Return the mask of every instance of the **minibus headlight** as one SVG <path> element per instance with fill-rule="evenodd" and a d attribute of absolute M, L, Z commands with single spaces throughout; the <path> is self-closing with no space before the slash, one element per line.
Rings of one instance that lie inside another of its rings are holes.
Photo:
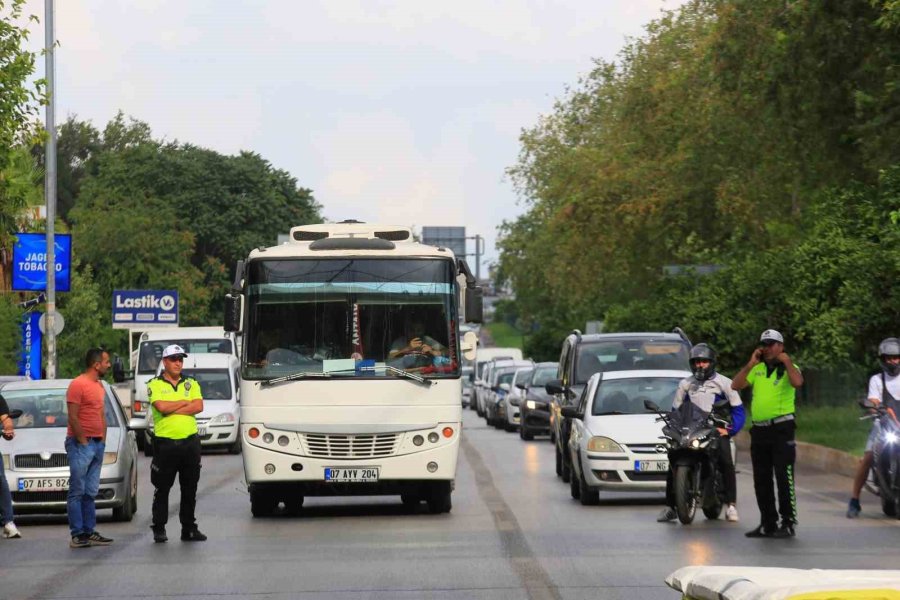
<path fill-rule="evenodd" d="M 432 431 L 428 434 L 428 438 L 429 442 L 434 443 L 435 443 L 439 440 L 439 436 L 437 432 Z"/>
<path fill-rule="evenodd" d="M 269 432 L 267 432 L 263 434 L 262 439 L 265 443 L 272 443 L 274 439 L 274 435 Z"/>

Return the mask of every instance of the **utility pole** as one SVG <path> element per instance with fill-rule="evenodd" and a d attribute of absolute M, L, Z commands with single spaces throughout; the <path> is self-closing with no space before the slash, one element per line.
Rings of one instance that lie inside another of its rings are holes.
<path fill-rule="evenodd" d="M 45 191 L 46 213 L 46 291 L 47 295 L 46 310 L 47 365 L 46 372 L 48 379 L 56 379 L 56 362 L 57 355 L 54 317 L 56 313 L 56 291 L 55 278 L 56 272 L 55 249 L 55 223 L 57 196 L 57 133 L 55 125 L 55 65 L 54 0 L 45 0 L 45 69 L 47 97 L 46 112 L 46 124 L 47 138 L 45 148 Z"/>
<path fill-rule="evenodd" d="M 481 257 L 484 251 L 483 246 L 483 237 L 477 234 L 473 236 L 469 236 L 465 239 L 474 239 L 475 243 L 475 275 L 476 281 L 480 281 L 480 273 Z"/>

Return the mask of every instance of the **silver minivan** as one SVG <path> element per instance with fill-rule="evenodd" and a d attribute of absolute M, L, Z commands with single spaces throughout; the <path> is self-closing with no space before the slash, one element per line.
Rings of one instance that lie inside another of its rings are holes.
<path fill-rule="evenodd" d="M 69 465 L 65 448 L 68 420 L 66 392 L 72 379 L 57 379 L 13 382 L 5 384 L 0 391 L 7 402 L 11 411 L 21 410 L 23 414 L 16 419 L 14 440 L 0 442 L 6 477 L 11 491 L 15 513 L 66 513 L 69 478 Z M 130 429 L 119 400 L 113 388 L 105 382 L 101 382 L 106 392 L 105 400 L 107 429 L 106 449 L 101 470 L 100 489 L 96 499 L 97 509 L 112 509 L 114 520 L 130 521 L 137 509 L 137 471 L 138 451 L 134 432 Z"/>

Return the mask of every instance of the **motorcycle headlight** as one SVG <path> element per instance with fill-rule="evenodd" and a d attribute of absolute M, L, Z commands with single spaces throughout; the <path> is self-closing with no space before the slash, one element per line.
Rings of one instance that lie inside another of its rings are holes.
<path fill-rule="evenodd" d="M 216 416 L 209 421 L 210 425 L 233 423 L 235 422 L 235 416 L 231 413 L 223 413 Z"/>
<path fill-rule="evenodd" d="M 700 440 L 698 439 L 692 439 L 690 443 L 691 447 L 696 449 L 700 447 Z"/>
<path fill-rule="evenodd" d="M 533 410 L 537 407 L 535 401 L 531 400 L 527 400 L 526 402 L 526 406 L 529 410 Z"/>
<path fill-rule="evenodd" d="M 892 444 L 898 441 L 898 436 L 893 432 L 885 432 L 884 439 L 887 444 Z"/>
<path fill-rule="evenodd" d="M 587 450 L 592 452 L 621 453 L 625 451 L 613 440 L 607 437 L 597 436 L 598 437 L 593 437 L 588 441 Z"/>

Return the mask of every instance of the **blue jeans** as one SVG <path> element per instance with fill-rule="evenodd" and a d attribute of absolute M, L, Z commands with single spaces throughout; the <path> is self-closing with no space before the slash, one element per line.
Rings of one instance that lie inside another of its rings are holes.
<path fill-rule="evenodd" d="M 4 467 L 2 461 L 0 461 L 0 528 L 13 521 L 13 510 L 11 492 L 7 481 Z"/>
<path fill-rule="evenodd" d="M 86 445 L 79 444 L 73 437 L 67 437 L 65 441 L 65 447 L 68 457 L 70 472 L 70 479 L 67 500 L 67 512 L 71 535 L 76 536 L 84 534 L 89 535 L 94 532 L 96 524 L 96 517 L 95 498 L 99 491 L 101 469 L 105 447 L 105 443 L 89 439 Z"/>

